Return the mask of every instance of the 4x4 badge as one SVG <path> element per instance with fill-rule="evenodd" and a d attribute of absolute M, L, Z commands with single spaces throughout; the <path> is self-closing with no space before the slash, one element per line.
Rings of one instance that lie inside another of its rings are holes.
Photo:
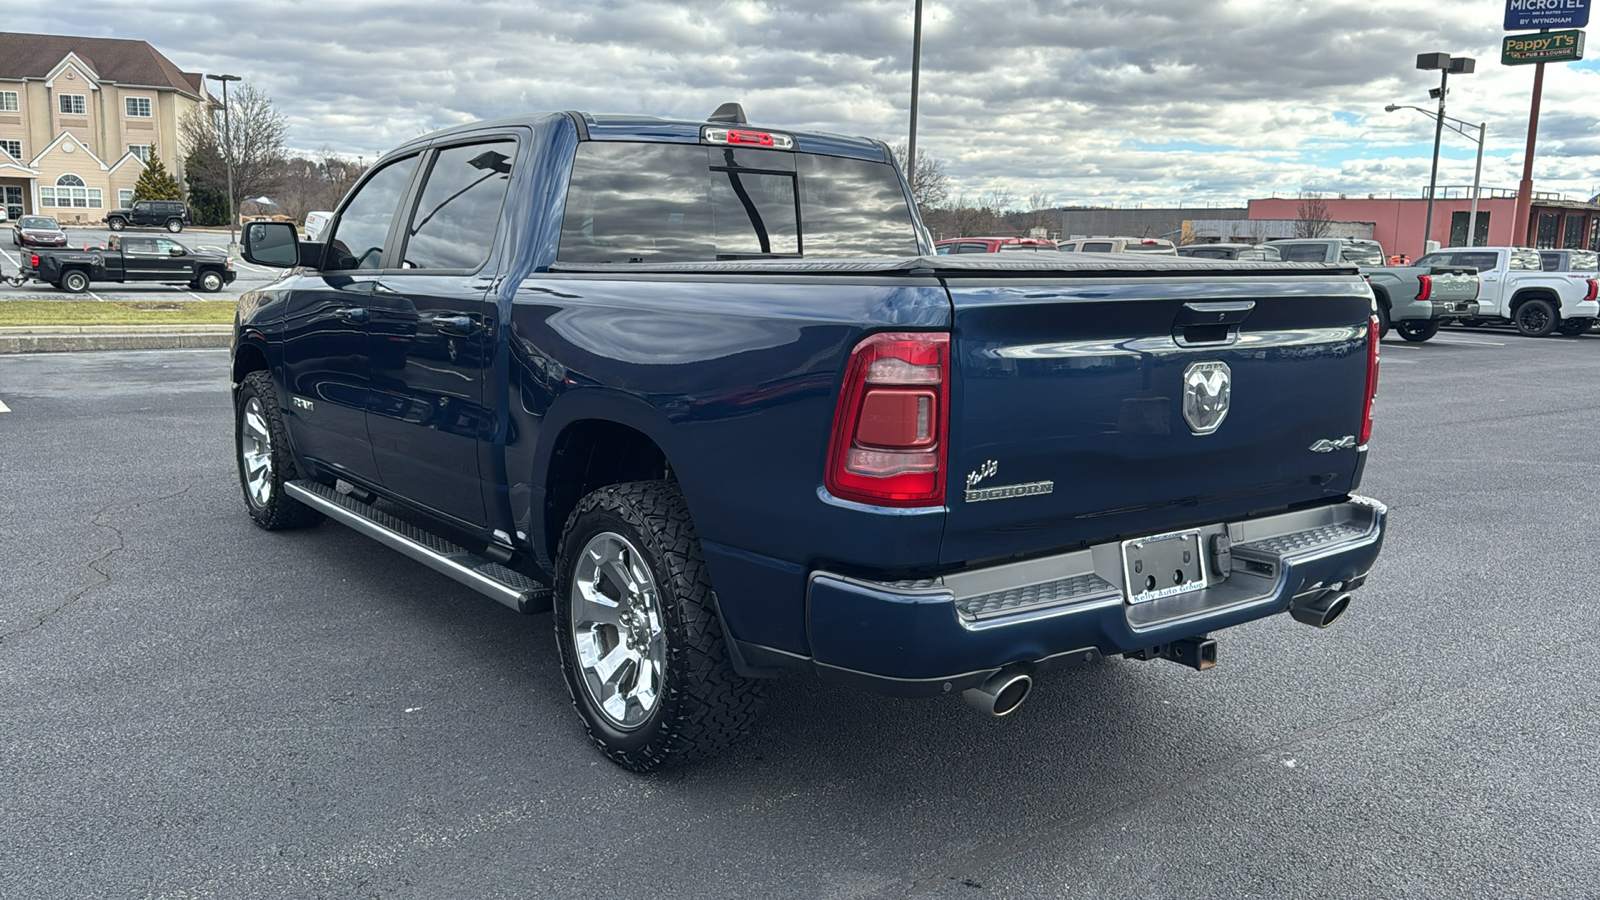
<path fill-rule="evenodd" d="M 1335 440 L 1321 439 L 1312 444 L 1309 449 L 1313 452 L 1324 453 L 1355 448 L 1357 444 L 1356 437 L 1352 435 L 1347 435 Z"/>

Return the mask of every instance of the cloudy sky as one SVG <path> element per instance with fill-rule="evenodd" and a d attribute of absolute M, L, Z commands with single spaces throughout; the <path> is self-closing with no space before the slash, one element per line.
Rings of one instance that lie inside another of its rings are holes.
<path fill-rule="evenodd" d="M 945 163 L 955 195 L 1008 191 L 1021 207 L 1034 194 L 1063 205 L 1229 205 L 1275 193 L 1418 196 L 1428 179 L 1432 120 L 1411 110 L 1384 113 L 1386 103 L 1426 105 L 1439 74 L 1414 69 L 1416 53 L 1438 51 L 1477 58 L 1477 73 L 1453 80 L 1447 113 L 1488 127 L 1483 185 L 1515 189 L 1520 178 L 1534 68 L 1498 62 L 1505 0 L 1459 0 L 1430 4 L 1348 0 L 959 0 L 925 0 L 919 147 Z M 908 133 L 913 0 L 819 0 L 797 3 L 613 0 L 227 2 L 74 0 L 70 17 L 45 4 L 12 4 L 0 25 L 4 30 L 144 39 L 186 70 L 238 74 L 268 93 L 290 121 L 290 146 L 369 158 L 416 134 L 457 123 L 533 110 L 574 109 L 700 119 L 725 100 L 740 100 L 754 123 L 876 136 L 895 144 Z M 1547 66 L 1534 187 L 1584 198 L 1600 193 L 1600 65 L 1590 61 Z M 1446 131 L 1440 185 L 1471 183 L 1475 144 Z"/>

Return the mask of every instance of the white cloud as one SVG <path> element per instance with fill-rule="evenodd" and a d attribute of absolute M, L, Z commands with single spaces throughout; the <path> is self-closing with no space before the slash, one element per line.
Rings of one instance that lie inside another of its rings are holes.
<path fill-rule="evenodd" d="M 1064 0 L 928 0 L 925 19 L 919 147 L 946 161 L 958 194 L 1046 192 L 1062 204 L 1234 204 L 1250 197 L 1307 190 L 1417 197 L 1426 180 L 1433 134 L 1429 118 L 1410 111 L 1382 112 L 1390 102 L 1427 106 L 1438 75 L 1414 69 L 1415 54 L 1436 50 L 1477 57 L 1478 71 L 1452 81 L 1449 114 L 1490 124 L 1484 183 L 1517 186 L 1533 69 L 1498 64 L 1502 0 L 1459 0 L 1442 9 L 1366 0 L 1266 0 L 1071 2 Z M 775 126 L 866 134 L 897 143 L 908 129 L 912 3 L 857 0 L 801 5 L 737 0 L 534 2 L 177 3 L 82 0 L 74 5 L 73 33 L 146 39 L 184 69 L 238 73 L 270 94 L 291 122 L 291 146 L 372 156 L 423 131 L 525 111 L 568 108 L 698 119 L 726 100 L 741 100 L 754 120 Z M 1600 184 L 1600 71 L 1588 63 L 1547 67 L 1535 188 L 1589 197 Z M 1471 182 L 1473 144 L 1447 131 L 1439 180 L 1449 185 Z M 63 33 L 61 17 L 42 7 L 7 12 L 7 30 Z"/>

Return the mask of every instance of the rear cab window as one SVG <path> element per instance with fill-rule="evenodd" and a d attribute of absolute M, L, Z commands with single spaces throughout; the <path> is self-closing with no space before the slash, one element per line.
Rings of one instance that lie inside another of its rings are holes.
<path fill-rule="evenodd" d="M 579 143 L 569 184 L 557 260 L 572 263 L 639 263 L 811 257 L 906 257 L 920 255 L 914 222 L 896 171 L 886 163 L 800 152 L 691 144 L 591 141 Z"/>
<path fill-rule="evenodd" d="M 1537 250 L 1523 248 L 1512 249 L 1509 269 L 1518 270 L 1543 271 L 1543 263 Z"/>
<path fill-rule="evenodd" d="M 1376 244 L 1363 243 L 1345 244 L 1341 249 L 1340 256 L 1341 261 L 1362 266 L 1383 266 L 1386 262 L 1381 246 Z"/>
<path fill-rule="evenodd" d="M 1316 244 L 1302 244 L 1278 248 L 1283 260 L 1294 262 L 1322 262 L 1326 259 L 1327 249 L 1324 245 Z"/>

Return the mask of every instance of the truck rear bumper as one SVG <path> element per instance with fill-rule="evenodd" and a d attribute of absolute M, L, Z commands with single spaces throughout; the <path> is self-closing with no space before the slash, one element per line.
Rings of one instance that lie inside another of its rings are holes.
<path fill-rule="evenodd" d="M 1124 585 L 1123 542 L 1113 542 L 1058 556 L 964 572 L 918 582 L 875 582 L 824 571 L 811 572 L 808 583 L 807 622 L 814 669 L 822 676 L 877 692 L 903 696 L 935 695 L 974 687 L 1007 666 L 1040 671 L 1143 650 L 1286 611 L 1293 601 L 1360 587 L 1378 555 L 1384 534 L 1387 507 L 1364 497 L 1333 505 L 1196 529 L 1208 569 L 1206 588 L 1130 604 Z M 1222 544 L 1231 544 L 1231 572 L 1211 554 Z"/>

